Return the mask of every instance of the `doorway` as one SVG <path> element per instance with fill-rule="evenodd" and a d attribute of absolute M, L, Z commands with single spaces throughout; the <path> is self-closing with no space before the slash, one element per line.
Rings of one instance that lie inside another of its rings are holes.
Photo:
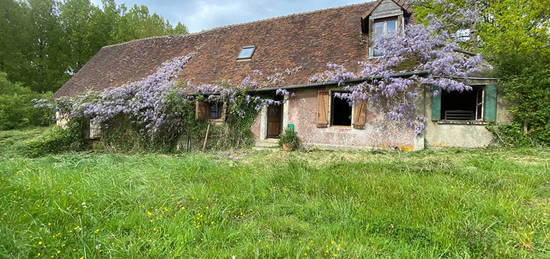
<path fill-rule="evenodd" d="M 267 111 L 267 138 L 279 138 L 280 134 L 282 133 L 283 115 L 283 110 L 282 105 L 269 105 Z"/>

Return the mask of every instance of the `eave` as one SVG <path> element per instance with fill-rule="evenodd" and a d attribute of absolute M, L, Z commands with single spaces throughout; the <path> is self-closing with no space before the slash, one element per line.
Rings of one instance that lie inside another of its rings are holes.
<path fill-rule="evenodd" d="M 251 92 L 266 92 L 275 91 L 280 89 L 287 90 L 291 90 L 307 88 L 315 88 L 339 85 L 338 81 L 329 81 L 327 82 L 315 83 L 311 84 L 299 85 L 294 85 L 278 87 L 267 88 L 255 89 L 248 91 Z M 346 80 L 340 83 L 345 85 L 362 83 L 363 82 L 375 79 L 380 79 L 384 76 L 377 76 L 375 77 L 365 77 Z M 416 75 L 421 76 L 429 75 L 431 73 L 428 71 L 417 71 L 415 72 L 408 72 L 396 73 L 389 76 L 394 77 L 407 77 Z"/>

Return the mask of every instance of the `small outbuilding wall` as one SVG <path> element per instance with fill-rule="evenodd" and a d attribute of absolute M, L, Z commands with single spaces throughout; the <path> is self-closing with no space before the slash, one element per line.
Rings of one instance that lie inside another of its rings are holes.
<path fill-rule="evenodd" d="M 490 86 L 494 87 L 495 92 L 494 117 L 489 120 L 484 119 L 477 121 L 455 121 L 443 120 L 440 118 L 434 118 L 434 97 L 431 91 L 426 91 L 425 113 L 427 117 L 427 123 L 425 133 L 425 143 L 426 147 L 454 147 L 477 148 L 481 148 L 489 146 L 495 142 L 493 134 L 487 129 L 487 125 L 495 124 L 497 125 L 506 123 L 511 120 L 511 114 L 505 109 L 508 105 L 496 86 L 496 80 L 492 79 L 488 80 L 474 80 L 469 84 L 474 86 L 483 87 Z M 485 91 L 485 101 L 487 102 L 488 95 Z M 486 105 L 485 109 L 490 109 Z"/>

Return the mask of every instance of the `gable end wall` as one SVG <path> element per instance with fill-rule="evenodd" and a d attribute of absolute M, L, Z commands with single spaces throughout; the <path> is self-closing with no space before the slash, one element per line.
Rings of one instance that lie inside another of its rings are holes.
<path fill-rule="evenodd" d="M 376 9 L 372 12 L 370 17 L 374 19 L 383 18 L 387 17 L 403 15 L 403 9 L 394 2 L 391 0 L 383 0 Z"/>

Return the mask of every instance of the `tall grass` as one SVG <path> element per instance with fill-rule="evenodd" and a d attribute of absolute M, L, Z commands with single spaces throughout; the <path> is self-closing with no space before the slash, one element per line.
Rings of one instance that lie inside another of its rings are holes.
<path fill-rule="evenodd" d="M 101 257 L 130 258 L 198 257 L 205 258 L 291 258 L 314 257 L 368 258 L 374 257 L 413 258 L 455 257 L 526 258 L 546 257 L 550 251 L 549 203 L 550 199 L 549 149 L 489 149 L 485 150 L 459 150 L 377 154 L 364 152 L 258 153 L 249 152 L 192 154 L 179 156 L 72 153 L 32 159 L 11 155 L 0 155 L 0 257 L 96 258 Z"/>

